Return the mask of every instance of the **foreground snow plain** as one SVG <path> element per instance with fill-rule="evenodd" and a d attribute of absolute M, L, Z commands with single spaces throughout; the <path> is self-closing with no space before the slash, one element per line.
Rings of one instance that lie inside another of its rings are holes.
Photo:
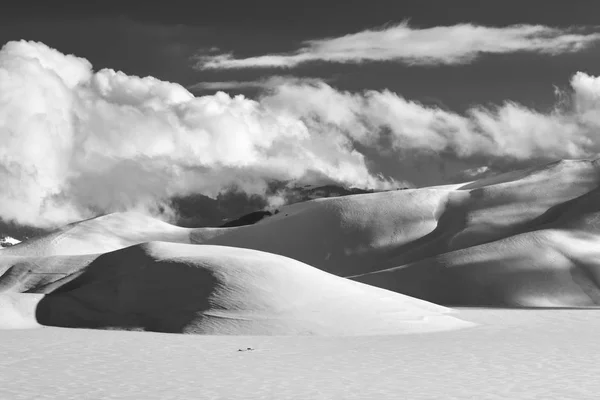
<path fill-rule="evenodd" d="M 335 399 L 596 399 L 600 390 L 600 342 L 597 337 L 600 326 L 597 310 L 555 310 L 459 309 L 459 317 L 479 323 L 478 327 L 447 332 L 400 335 L 342 337 L 305 336 L 212 336 L 54 328 L 0 331 L 0 399 Z"/>

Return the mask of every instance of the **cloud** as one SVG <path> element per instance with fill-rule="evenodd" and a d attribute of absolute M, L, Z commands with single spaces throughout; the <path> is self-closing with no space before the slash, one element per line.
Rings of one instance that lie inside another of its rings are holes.
<path fill-rule="evenodd" d="M 362 93 L 341 92 L 324 83 L 313 85 L 282 84 L 274 92 L 261 99 L 262 103 L 272 109 L 287 113 L 305 121 L 311 129 L 322 130 L 324 125 L 345 132 L 354 141 L 363 145 L 398 154 L 417 151 L 453 154 L 460 158 L 485 156 L 516 160 L 524 160 L 540 157 L 549 159 L 566 157 L 573 158 L 594 155 L 600 150 L 600 140 L 595 133 L 600 126 L 600 79 L 580 72 L 571 79 L 571 92 L 566 94 L 570 99 L 568 107 L 559 107 L 547 113 L 542 113 L 510 101 L 496 107 L 473 107 L 463 115 L 454 112 L 408 100 L 397 94 L 389 91 L 366 91 Z"/>
<path fill-rule="evenodd" d="M 419 29 L 412 27 L 406 22 L 377 29 L 364 31 L 343 36 L 305 41 L 299 49 L 289 53 L 263 55 L 245 58 L 236 58 L 230 53 L 198 55 L 197 69 L 273 68 L 291 68 L 309 62 L 351 63 L 393 61 L 411 65 L 450 65 L 470 63 L 483 54 L 503 54 L 521 52 L 528 52 L 552 55 L 580 51 L 600 41 L 600 32 L 585 32 L 580 29 L 567 29 L 555 28 L 539 25 L 514 25 L 503 27 L 489 27 L 470 24 L 462 24 Z"/>
<path fill-rule="evenodd" d="M 201 82 L 188 86 L 187 88 L 192 91 L 211 91 L 230 90 L 253 89 L 269 89 L 277 87 L 284 82 L 288 83 L 292 82 L 297 83 L 316 83 L 326 81 L 330 83 L 331 79 L 326 80 L 309 78 L 301 78 L 290 76 L 274 76 L 272 77 L 257 80 L 243 81 L 207 81 Z"/>
<path fill-rule="evenodd" d="M 442 164 L 449 156 L 460 161 L 460 170 L 498 163 L 521 164 L 532 160 L 596 156 L 600 150 L 600 78 L 582 73 L 575 74 L 553 110 L 544 113 L 510 102 L 493 107 L 475 107 L 462 114 L 421 104 L 389 91 L 344 92 L 317 80 L 279 79 L 255 99 L 221 93 L 196 97 L 180 85 L 152 78 L 131 76 L 109 69 L 94 71 L 87 60 L 63 54 L 38 42 L 8 42 L 0 52 L 0 218 L 34 226 L 49 227 L 108 212 L 132 210 L 160 213 L 173 197 L 201 194 L 213 197 L 234 187 L 250 195 L 264 195 L 271 181 L 294 181 L 300 184 L 335 183 L 366 188 L 389 188 L 396 184 L 404 186 L 406 171 L 421 160 L 435 160 Z M 382 156 L 393 163 L 393 179 L 380 176 Z"/>
<path fill-rule="evenodd" d="M 261 89 L 269 86 L 268 85 L 267 81 L 259 80 L 254 80 L 252 81 L 213 81 L 199 82 L 195 84 L 188 86 L 188 90 L 205 90 L 203 91 L 212 90 L 228 90 L 251 89 Z"/>
<path fill-rule="evenodd" d="M 464 171 L 462 171 L 462 177 L 469 179 L 478 179 L 489 171 L 489 167 L 487 166 L 480 166 L 482 167 L 471 168 Z"/>
<path fill-rule="evenodd" d="M 262 194 L 270 180 L 287 180 L 336 182 L 349 185 L 386 187 L 389 183 L 369 173 L 363 155 L 354 150 L 351 141 L 341 132 L 311 132 L 303 121 L 284 113 L 278 113 L 256 101 L 240 96 L 232 97 L 222 92 L 209 96 L 195 97 L 183 86 L 149 77 L 142 78 L 107 69 L 94 72 L 88 61 L 71 55 L 65 55 L 40 43 L 20 41 L 7 43 L 0 52 L 0 217 L 36 226 L 56 225 L 102 213 L 130 209 L 157 211 L 172 196 L 200 193 L 213 196 L 233 185 L 250 194 Z"/>

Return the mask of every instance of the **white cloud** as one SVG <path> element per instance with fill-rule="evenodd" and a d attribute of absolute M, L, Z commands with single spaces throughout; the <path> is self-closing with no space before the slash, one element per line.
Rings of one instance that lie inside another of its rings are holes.
<path fill-rule="evenodd" d="M 580 72 L 572 77 L 570 91 L 561 95 L 560 106 L 548 113 L 542 113 L 511 102 L 492 108 L 476 107 L 462 114 L 420 104 L 388 91 L 342 92 L 323 82 L 281 78 L 256 100 L 219 92 L 213 95 L 196 97 L 180 85 L 149 77 L 141 78 L 106 69 L 94 72 L 87 60 L 62 54 L 40 43 L 28 42 L 10 42 L 0 52 L 0 217 L 38 226 L 61 224 L 101 213 L 131 209 L 155 211 L 171 197 L 197 193 L 213 196 L 233 185 L 250 194 L 262 194 L 271 180 L 297 180 L 300 185 L 333 182 L 354 186 L 388 188 L 390 182 L 372 173 L 378 170 L 378 152 L 396 159 L 396 179 L 402 179 L 402 171 L 423 153 L 451 155 L 461 161 L 462 169 L 493 164 L 494 160 L 523 163 L 530 159 L 573 158 L 595 156 L 600 150 L 600 79 Z"/>
<path fill-rule="evenodd" d="M 251 89 L 261 89 L 269 86 L 267 81 L 263 80 L 255 80 L 251 81 L 209 81 L 199 82 L 188 87 L 189 90 L 213 90 L 217 91 L 222 90 L 228 90 Z"/>
<path fill-rule="evenodd" d="M 493 108 L 473 107 L 464 115 L 411 101 L 389 91 L 368 91 L 358 94 L 338 91 L 326 84 L 310 85 L 282 84 L 272 93 L 260 100 L 263 104 L 282 113 L 288 113 L 304 121 L 313 129 L 320 130 L 325 126 L 345 132 L 350 138 L 366 146 L 380 146 L 385 133 L 386 141 L 381 149 L 401 153 L 409 151 L 448 152 L 462 158 L 474 157 L 483 155 L 516 160 L 525 160 L 533 158 L 575 158 L 595 155 L 600 149 L 600 139 L 595 133 L 600 126 L 600 78 L 578 73 L 571 79 L 572 93 L 567 94 L 572 100 L 573 105 L 567 109 L 556 109 L 549 113 L 541 113 L 510 101 Z"/>
<path fill-rule="evenodd" d="M 369 173 L 363 155 L 353 150 L 350 140 L 340 132 L 311 132 L 303 121 L 284 113 L 277 113 L 260 103 L 241 96 L 231 97 L 221 91 L 211 96 L 195 97 L 182 86 L 150 77 L 141 78 L 106 69 L 94 73 L 88 61 L 72 56 L 66 56 L 40 43 L 20 41 L 7 43 L 0 53 L 0 217 L 39 226 L 63 223 L 100 213 L 128 209 L 153 209 L 172 196 L 199 193 L 214 195 L 234 184 L 249 193 L 263 193 L 267 182 L 274 179 L 321 180 L 361 186 L 384 186 L 388 184 Z"/>
<path fill-rule="evenodd" d="M 273 76 L 271 77 L 257 80 L 243 81 L 204 81 L 188 86 L 188 90 L 218 91 L 248 89 L 268 89 L 276 87 L 282 83 L 288 83 L 292 82 L 299 83 L 313 83 L 322 82 L 324 81 L 311 78 L 302 78 L 290 76 Z"/>
<path fill-rule="evenodd" d="M 303 41 L 303 46 L 293 52 L 280 54 L 269 54 L 245 58 L 236 58 L 230 53 L 205 55 L 198 55 L 197 67 L 201 69 L 265 68 L 290 68 L 308 62 L 356 63 L 382 61 L 395 61 L 411 65 L 465 64 L 471 62 L 482 54 L 502 54 L 520 52 L 531 52 L 552 55 L 580 51 L 600 40 L 600 32 L 584 32 L 580 30 L 555 28 L 538 25 L 514 25 L 503 27 L 490 27 L 467 24 L 426 28 L 413 28 L 407 22 L 337 37 Z"/>
<path fill-rule="evenodd" d="M 477 179 L 489 171 L 489 167 L 487 166 L 480 166 L 482 167 L 477 167 L 468 169 L 464 171 L 462 171 L 462 177 L 470 179 Z"/>

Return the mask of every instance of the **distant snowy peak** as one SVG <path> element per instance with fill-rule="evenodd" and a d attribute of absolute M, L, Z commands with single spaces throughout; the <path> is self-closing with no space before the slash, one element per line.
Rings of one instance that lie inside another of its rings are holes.
<path fill-rule="evenodd" d="M 0 247 L 4 248 L 6 247 L 10 247 L 19 243 L 21 243 L 21 241 L 12 237 L 8 236 L 0 236 Z"/>

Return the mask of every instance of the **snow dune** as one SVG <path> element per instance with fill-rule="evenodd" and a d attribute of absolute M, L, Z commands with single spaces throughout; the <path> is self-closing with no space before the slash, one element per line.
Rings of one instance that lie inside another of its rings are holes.
<path fill-rule="evenodd" d="M 523 171 L 513 172 L 463 185 L 455 185 L 321 199 L 283 207 L 280 212 L 253 225 L 224 230 L 196 229 L 191 233 L 191 242 L 250 248 L 291 257 L 340 276 L 350 276 L 373 272 L 406 264 L 448 252 L 499 240 L 537 229 L 566 210 L 570 202 L 596 189 L 600 181 L 600 167 L 598 161 L 580 160 L 567 160 Z"/>
<path fill-rule="evenodd" d="M 346 335 L 408 333 L 448 330 L 473 326 L 452 316 L 449 309 L 396 293 L 355 282 L 329 274 L 292 259 L 258 251 L 228 247 L 151 242 L 105 254 L 97 258 L 64 284 L 55 286 L 54 290 L 39 300 L 36 313 L 40 324 L 55 326 L 157 331 L 162 332 L 208 334 L 299 335 Z"/>
<path fill-rule="evenodd" d="M 3 315 L 12 315 L 4 325 L 20 325 L 34 313 L 40 323 L 59 326 L 109 328 L 215 334 L 348 335 L 437 331 L 469 326 L 440 305 L 535 307 L 594 307 L 600 304 L 600 252 L 598 248 L 600 224 L 600 162 L 572 159 L 463 184 L 322 199 L 281 207 L 280 212 L 253 225 L 227 228 L 181 228 L 137 213 L 117 213 L 72 224 L 51 233 L 0 251 L 0 290 Z M 25 293 L 22 301 L 15 293 Z M 46 294 L 38 298 L 26 294 Z"/>
<path fill-rule="evenodd" d="M 385 288 L 446 305 L 557 307 L 594 307 L 600 305 L 600 191 L 597 185 L 597 162 L 561 162 L 533 172 L 515 181 L 496 181 L 485 194 L 496 206 L 470 212 L 467 227 L 452 238 L 451 245 L 459 249 L 406 264 L 402 256 L 387 261 L 385 265 L 398 265 L 395 267 L 356 276 L 354 280 Z M 458 246 L 456 242 L 469 236 L 468 245 Z M 479 187 L 485 189 L 489 182 Z M 497 240 L 497 236 L 507 236 Z"/>
<path fill-rule="evenodd" d="M 343 276 L 372 271 L 380 263 L 411 246 L 416 241 L 435 230 L 437 221 L 444 209 L 451 189 L 443 188 L 393 191 L 334 198 L 327 198 L 281 207 L 280 212 L 253 225 L 220 230 L 216 235 L 214 229 L 195 229 L 191 235 L 192 243 L 220 245 L 248 248 L 279 254 L 296 259 L 331 273 Z"/>

